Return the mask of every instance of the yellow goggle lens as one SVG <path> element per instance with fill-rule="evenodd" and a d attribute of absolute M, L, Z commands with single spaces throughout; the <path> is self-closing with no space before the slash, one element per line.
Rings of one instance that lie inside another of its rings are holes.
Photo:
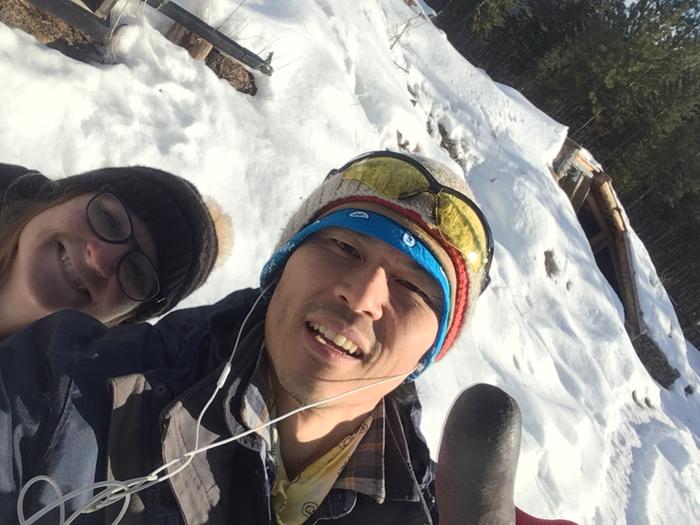
<path fill-rule="evenodd" d="M 462 252 L 473 271 L 478 272 L 488 263 L 488 238 L 480 218 L 473 208 L 455 196 L 445 192 L 440 192 L 437 196 L 437 213 L 438 229 L 447 240 Z"/>
<path fill-rule="evenodd" d="M 467 202 L 450 193 L 441 190 L 435 193 L 431 190 L 430 180 L 418 168 L 399 159 L 388 157 L 371 157 L 354 162 L 342 172 L 342 177 L 347 180 L 356 180 L 369 187 L 379 195 L 394 199 L 407 198 L 425 192 L 430 192 L 435 198 L 434 218 L 443 237 L 463 254 L 471 269 L 478 273 L 488 264 L 488 235 L 480 216 Z"/>
<path fill-rule="evenodd" d="M 411 165 L 397 159 L 389 158 L 370 158 L 359 161 L 348 168 L 342 173 L 343 179 L 356 180 L 362 182 L 381 195 L 396 199 L 413 195 L 428 190 L 430 186 L 429 182 L 421 172 Z M 391 176 L 386 175 L 391 172 Z"/>

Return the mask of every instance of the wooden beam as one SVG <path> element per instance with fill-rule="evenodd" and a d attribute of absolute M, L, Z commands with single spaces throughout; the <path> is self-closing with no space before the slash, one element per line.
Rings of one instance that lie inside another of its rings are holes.
<path fill-rule="evenodd" d="M 594 254 L 596 254 L 605 248 L 609 247 L 610 242 L 610 238 L 606 232 L 601 231 L 596 234 L 589 239 L 589 243 Z"/>
<path fill-rule="evenodd" d="M 40 9 L 50 14 L 60 18 L 70 25 L 76 28 L 98 42 L 105 42 L 109 36 L 110 28 L 103 21 L 90 12 L 74 3 L 70 0 L 28 0 L 33 4 Z"/>
<path fill-rule="evenodd" d="M 621 206 L 615 194 L 610 177 L 601 172 L 596 172 L 594 176 L 594 186 L 600 197 L 603 206 L 610 216 L 610 224 L 614 232 L 612 236 L 614 240 L 613 246 L 615 254 L 613 258 L 617 261 L 618 277 L 624 306 L 627 329 L 633 338 L 646 332 L 646 328 L 642 319 L 633 267 L 631 261 L 627 222 L 622 212 Z"/>
<path fill-rule="evenodd" d="M 213 48 L 212 44 L 197 35 L 192 33 L 178 23 L 174 23 L 167 32 L 166 37 L 174 43 L 183 47 L 189 52 L 190 56 L 196 60 L 203 61 L 205 60 Z"/>
<path fill-rule="evenodd" d="M 639 304 L 636 284 L 629 254 L 629 245 L 628 238 L 626 233 L 621 233 L 616 236 L 615 243 L 616 254 L 619 261 L 620 273 L 620 283 L 625 314 L 627 329 L 630 334 L 633 338 L 646 332 L 645 326 L 641 317 L 641 312 Z"/>
<path fill-rule="evenodd" d="M 179 24 L 173 23 L 166 33 L 165 35 L 167 39 L 177 45 L 182 45 L 186 38 L 189 33 L 189 31 Z"/>
<path fill-rule="evenodd" d="M 112 9 L 118 0 L 105 0 L 100 3 L 99 7 L 95 11 L 95 15 L 101 18 L 106 19 L 110 13 Z"/>
<path fill-rule="evenodd" d="M 583 204 L 587 195 L 590 191 L 591 179 L 583 174 L 579 179 L 579 180 L 574 191 L 570 197 L 570 199 L 572 206 L 577 213 Z"/>
<path fill-rule="evenodd" d="M 622 233 L 628 230 L 620 205 L 614 193 L 610 179 L 607 175 L 597 172 L 594 176 L 593 180 L 595 189 L 598 191 L 602 198 L 602 208 L 610 214 L 612 220 L 612 224 L 616 230 Z"/>
<path fill-rule="evenodd" d="M 599 200 L 609 211 L 610 204 L 608 199 L 599 191 L 601 186 L 607 185 L 610 181 L 602 180 L 602 184 L 594 184 L 594 191 L 590 192 L 586 199 L 586 203 L 593 214 L 603 234 L 608 238 L 612 257 L 614 269 L 620 288 L 621 298 L 624 307 L 626 327 L 630 336 L 635 337 L 646 332 L 641 316 L 637 292 L 630 256 L 626 228 L 622 230 L 616 222 L 615 213 L 611 214 L 610 219 L 606 220 L 600 205 Z M 617 219 L 621 221 L 622 217 L 618 212 Z M 608 197 L 614 196 L 608 193 Z M 594 236 L 591 241 L 598 237 Z"/>
<path fill-rule="evenodd" d="M 72 3 L 83 9 L 92 13 L 93 11 L 84 1 L 80 0 L 71 0 Z"/>
<path fill-rule="evenodd" d="M 608 227 L 608 222 L 603 215 L 599 205 L 596 198 L 597 193 L 589 192 L 586 197 L 585 202 L 591 211 L 597 223 L 600 230 L 605 233 L 608 238 L 612 238 L 609 226 Z"/>
<path fill-rule="evenodd" d="M 250 68 L 260 71 L 268 76 L 272 74 L 273 69 L 270 63 L 270 59 L 264 60 L 247 49 L 241 46 L 214 28 L 204 22 L 170 0 L 146 0 L 149 5 L 163 13 L 177 23 L 209 42 L 220 51 L 234 58 Z"/>

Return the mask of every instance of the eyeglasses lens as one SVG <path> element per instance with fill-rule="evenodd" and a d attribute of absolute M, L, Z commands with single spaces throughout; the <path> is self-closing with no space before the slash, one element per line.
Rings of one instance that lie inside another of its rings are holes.
<path fill-rule="evenodd" d="M 130 252 L 124 256 L 119 265 L 119 278 L 123 288 L 127 296 L 136 301 L 144 301 L 152 299 L 158 295 L 159 289 L 159 282 L 154 268 L 149 260 L 141 252 Z"/>
<path fill-rule="evenodd" d="M 104 240 L 111 242 L 119 242 L 124 241 L 131 236 L 131 222 L 128 213 L 122 204 L 115 196 L 108 193 L 102 193 L 91 200 L 87 209 L 87 213 L 88 219 L 96 234 Z"/>
<path fill-rule="evenodd" d="M 109 193 L 100 193 L 89 202 L 86 210 L 88 219 L 94 231 L 102 240 L 113 243 L 124 243 L 132 237 L 132 223 L 128 212 L 116 196 Z M 160 288 L 157 272 L 150 261 L 140 250 L 137 244 L 137 249 L 124 255 L 119 262 L 118 273 L 119 281 L 126 295 L 134 301 L 147 301 L 153 299 L 158 295 Z"/>
<path fill-rule="evenodd" d="M 470 203 L 445 191 L 439 191 L 434 195 L 436 199 L 436 217 L 438 228 L 445 239 L 463 253 L 472 269 L 478 273 L 487 265 L 489 257 L 489 240 L 485 225 Z M 416 167 L 402 160 L 390 157 L 372 157 L 360 160 L 346 168 L 342 173 L 343 178 L 362 182 L 380 195 L 390 198 L 406 198 L 431 190 L 431 184 L 427 176 Z"/>

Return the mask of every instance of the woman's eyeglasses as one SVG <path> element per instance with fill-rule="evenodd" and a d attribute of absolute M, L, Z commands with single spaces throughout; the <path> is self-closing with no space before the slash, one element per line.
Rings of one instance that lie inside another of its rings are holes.
<path fill-rule="evenodd" d="M 116 195 L 108 192 L 103 192 L 94 196 L 88 203 L 86 207 L 86 215 L 88 223 L 97 237 L 106 243 L 121 244 L 133 241 L 134 247 L 122 256 L 117 267 L 117 274 L 119 282 L 126 296 L 137 302 L 145 302 L 157 298 L 160 291 L 160 285 L 156 270 L 153 264 L 141 249 L 133 233 L 133 226 L 131 216 Z"/>

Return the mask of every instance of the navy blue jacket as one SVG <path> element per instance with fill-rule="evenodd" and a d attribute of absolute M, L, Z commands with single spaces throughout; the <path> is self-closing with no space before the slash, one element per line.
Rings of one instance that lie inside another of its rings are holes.
<path fill-rule="evenodd" d="M 190 403 L 194 409 L 216 381 L 219 369 L 229 354 L 241 322 L 260 292 L 242 289 L 214 305 L 173 312 L 153 326 L 146 324 L 126 325 L 110 329 L 85 314 L 74 311 L 57 312 L 0 343 L 0 524 L 16 523 L 16 504 L 19 490 L 32 477 L 43 473 L 55 479 L 65 493 L 104 479 L 123 479 L 145 474 L 162 463 L 170 414 Z M 360 495 L 329 494 L 328 514 L 316 519 L 334 519 L 336 523 L 365 523 L 372 518 L 377 523 L 430 523 L 433 509 L 430 458 L 416 426 L 420 406 L 416 403 L 401 404 L 394 412 L 394 422 L 405 436 L 411 463 L 399 468 L 405 471 L 400 497 L 379 504 Z M 205 521 L 211 523 L 271 523 L 274 518 L 271 508 L 265 458 L 252 447 L 231 445 L 199 459 L 219 488 L 225 487 L 226 496 Z M 122 523 L 176 524 L 198 522 L 174 486 L 163 482 L 136 497 Z M 250 328 L 261 325 L 266 307 L 260 305 L 246 326 L 242 344 L 226 387 L 228 400 L 233 399 L 249 378 L 260 351 L 259 341 L 246 343 L 245 339 L 258 337 Z M 50 487 L 43 483 L 31 489 L 23 501 L 27 517 L 55 498 Z M 76 523 L 108 523 L 114 515 L 113 510 L 82 516 Z M 209 430 L 225 437 L 231 430 L 214 421 Z M 68 514 L 87 499 L 87 494 L 67 505 Z M 118 390 L 128 384 L 131 389 L 127 404 Z M 56 513 L 40 523 L 57 523 Z M 214 417 L 224 421 L 225 413 Z"/>

